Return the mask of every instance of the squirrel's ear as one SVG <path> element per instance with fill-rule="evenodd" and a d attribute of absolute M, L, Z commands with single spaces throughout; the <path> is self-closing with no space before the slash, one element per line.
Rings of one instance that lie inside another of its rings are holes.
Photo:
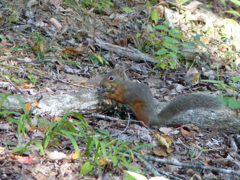
<path fill-rule="evenodd" d="M 120 76 L 123 77 L 124 75 L 124 69 L 121 67 L 119 67 L 117 71 Z"/>

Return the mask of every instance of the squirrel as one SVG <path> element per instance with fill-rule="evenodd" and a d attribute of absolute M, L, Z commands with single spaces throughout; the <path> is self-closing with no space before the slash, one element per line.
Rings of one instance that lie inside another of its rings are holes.
<path fill-rule="evenodd" d="M 164 108 L 163 108 L 158 115 L 156 111 L 155 101 L 152 94 L 150 89 L 147 85 L 140 83 L 136 82 L 132 82 L 125 73 L 122 67 L 111 71 L 105 75 L 104 75 L 100 85 L 103 89 L 102 91 L 102 95 L 107 98 L 115 101 L 119 103 L 124 104 L 130 106 L 133 110 L 138 120 L 143 122 L 147 127 L 159 126 L 164 125 L 180 112 L 198 108 L 211 108 L 213 109 L 221 107 L 221 102 L 216 98 L 211 96 L 200 94 L 184 94 L 179 96 L 174 99 Z"/>

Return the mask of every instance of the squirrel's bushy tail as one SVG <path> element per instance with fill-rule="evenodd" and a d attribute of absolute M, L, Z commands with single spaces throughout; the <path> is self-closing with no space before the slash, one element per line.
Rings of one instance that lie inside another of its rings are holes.
<path fill-rule="evenodd" d="M 162 110 L 158 115 L 158 119 L 166 121 L 165 120 L 173 118 L 176 115 L 183 111 L 186 111 L 191 109 L 202 108 L 210 108 L 214 109 L 218 108 L 222 106 L 222 103 L 215 97 L 210 96 L 201 94 L 185 94 L 177 97 L 173 100 L 164 108 Z"/>

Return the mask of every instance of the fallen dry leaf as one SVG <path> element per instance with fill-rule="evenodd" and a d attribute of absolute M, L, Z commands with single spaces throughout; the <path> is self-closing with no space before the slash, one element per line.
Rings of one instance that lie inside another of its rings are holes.
<path fill-rule="evenodd" d="M 21 163 L 32 164 L 33 158 L 32 157 L 24 156 L 25 157 L 21 156 L 16 156 L 16 160 Z"/>
<path fill-rule="evenodd" d="M 161 145 L 165 146 L 167 149 L 169 148 L 172 142 L 170 137 L 166 135 L 158 133 L 159 132 L 154 132 L 154 136 L 157 138 Z"/>
<path fill-rule="evenodd" d="M 204 36 L 201 36 L 200 39 L 205 45 L 208 44 L 209 44 L 210 39 Z"/>
<path fill-rule="evenodd" d="M 160 143 L 160 147 L 154 148 L 154 153 L 159 156 L 168 156 L 166 155 L 170 153 L 173 152 L 173 150 L 170 146 L 172 142 L 171 137 L 167 136 L 168 135 L 161 134 L 157 132 L 154 132 L 154 135 Z"/>
<path fill-rule="evenodd" d="M 193 132 L 199 132 L 199 128 L 196 126 L 192 124 L 188 124 L 183 126 L 180 128 L 181 135 L 182 134 L 185 138 L 189 137 L 187 138 L 194 138 L 195 140 L 195 133 Z"/>
<path fill-rule="evenodd" d="M 107 160 L 105 161 L 103 157 L 100 159 L 99 158 L 99 163 L 103 166 L 104 165 L 110 168 L 111 166 L 110 162 Z"/>
<path fill-rule="evenodd" d="M 52 152 L 51 152 L 46 156 L 50 159 L 53 160 L 57 160 L 66 159 L 67 157 L 68 156 L 64 153 L 56 151 Z"/>
<path fill-rule="evenodd" d="M 76 47 L 72 47 L 68 46 L 64 49 L 66 50 L 61 51 L 66 54 L 70 54 L 74 56 L 79 56 L 83 54 L 87 49 L 87 47 L 83 46 L 80 44 L 80 45 Z"/>
<path fill-rule="evenodd" d="M 34 100 L 34 102 L 37 108 L 40 109 L 42 108 L 40 107 L 39 106 L 37 100 Z"/>
<path fill-rule="evenodd" d="M 74 160 L 78 159 L 79 158 L 79 154 L 76 150 L 75 152 L 70 155 L 69 154 L 69 159 Z"/>
<path fill-rule="evenodd" d="M 37 87 L 35 85 L 31 84 L 28 82 L 26 83 L 24 83 L 19 87 L 24 88 L 32 88 Z"/>
<path fill-rule="evenodd" d="M 103 157 L 100 159 L 99 160 L 100 164 L 103 165 L 105 164 L 105 161 Z"/>
<path fill-rule="evenodd" d="M 49 22 L 58 30 L 56 31 L 60 31 L 62 28 L 62 26 L 60 22 L 54 18 L 50 18 Z"/>
<path fill-rule="evenodd" d="M 94 11 L 95 7 L 91 8 L 87 13 L 88 15 L 91 14 L 92 11 Z"/>
<path fill-rule="evenodd" d="M 224 53 L 228 51 L 228 49 L 226 48 L 221 48 L 219 51 Z"/>
<path fill-rule="evenodd" d="M 189 3 L 186 7 L 186 9 L 192 13 L 193 12 L 197 9 L 198 6 L 202 4 L 201 2 L 197 1 L 193 1 Z"/>
<path fill-rule="evenodd" d="M 141 150 L 138 152 L 142 155 L 146 155 L 146 153 Z"/>
<path fill-rule="evenodd" d="M 87 81 L 85 80 L 86 81 L 78 82 L 74 81 L 73 84 L 81 85 L 85 85 Z"/>
<path fill-rule="evenodd" d="M 54 117 L 55 122 L 56 121 L 59 121 L 63 118 L 61 117 Z"/>
<path fill-rule="evenodd" d="M 29 114 L 29 112 L 31 107 L 31 102 L 24 104 L 25 108 Z"/>
<path fill-rule="evenodd" d="M 164 157 L 168 156 L 168 154 L 165 147 L 160 147 L 162 146 L 158 147 L 154 147 L 153 150 L 154 153 L 159 156 L 164 156 Z"/>

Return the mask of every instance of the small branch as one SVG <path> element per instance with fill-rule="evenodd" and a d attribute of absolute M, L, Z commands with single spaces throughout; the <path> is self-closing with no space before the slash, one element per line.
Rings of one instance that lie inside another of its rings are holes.
<path fill-rule="evenodd" d="M 54 80 L 59 81 L 66 84 L 72 85 L 78 87 L 89 89 L 94 90 L 92 89 L 96 89 L 94 88 L 85 86 L 71 83 L 65 81 L 57 78 L 53 78 Z"/>
<path fill-rule="evenodd" d="M 24 95 L 23 91 L 19 88 L 6 76 L 5 75 L 5 79 L 18 91 L 22 94 Z"/>
<path fill-rule="evenodd" d="M 88 114 L 90 113 L 88 112 L 80 112 L 84 115 L 85 115 L 89 114 L 92 118 L 93 117 L 100 118 L 105 120 L 118 121 L 125 121 L 127 120 L 123 120 L 121 119 L 108 116 L 97 113 L 92 113 Z"/>
<path fill-rule="evenodd" d="M 161 163 L 166 164 L 174 165 L 177 166 L 181 166 L 191 168 L 195 168 L 208 170 L 220 172 L 222 173 L 233 174 L 240 176 L 240 171 L 235 170 L 231 170 L 225 169 L 214 167 L 209 166 L 205 166 L 198 164 L 193 164 L 181 163 L 168 161 L 157 158 L 150 156 L 143 156 L 146 160 L 150 160 Z M 134 152 L 132 153 L 136 155 L 137 156 L 142 156 L 141 154 Z"/>
<path fill-rule="evenodd" d="M 131 120 L 130 115 L 128 112 L 128 119 L 127 124 L 125 128 L 121 133 L 127 132 L 126 131 L 128 128 Z"/>
<path fill-rule="evenodd" d="M 145 159 L 140 156 L 136 157 L 145 165 L 148 170 L 152 171 L 155 176 L 157 176 L 161 177 L 163 175 L 167 177 L 169 177 L 175 180 L 183 180 L 170 174 L 164 171 L 157 169 L 159 170 L 155 170 L 155 168 L 150 165 Z"/>
<path fill-rule="evenodd" d="M 95 117 L 108 120 L 115 121 L 127 121 L 122 119 L 121 119 L 108 116 L 97 113 L 91 113 L 90 115 L 93 117 Z M 147 126 L 141 121 L 135 120 L 131 120 L 131 122 L 140 123 L 141 124 L 150 131 L 152 132 L 154 131 Z M 84 112 L 80 112 L 85 115 L 89 113 Z M 128 127 L 129 125 L 130 124 L 127 125 Z M 130 121 L 128 122 L 130 123 Z"/>
<path fill-rule="evenodd" d="M 117 54 L 122 57 L 126 57 L 134 61 L 140 62 L 139 61 L 149 62 L 153 63 L 154 62 L 154 58 L 150 57 L 150 56 L 145 54 L 138 50 L 133 48 L 130 49 L 115 45 L 105 42 L 100 39 L 96 38 L 94 38 L 98 46 L 109 51 L 111 51 Z"/>

